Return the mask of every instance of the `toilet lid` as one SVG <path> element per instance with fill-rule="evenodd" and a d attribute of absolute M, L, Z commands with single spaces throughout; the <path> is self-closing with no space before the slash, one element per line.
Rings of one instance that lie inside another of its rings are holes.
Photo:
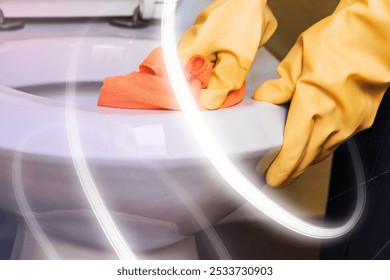
<path fill-rule="evenodd" d="M 162 1 L 150 0 L 2 0 L 0 3 L 0 8 L 3 12 L 6 18 L 38 18 L 73 17 L 99 17 L 122 16 L 131 16 L 137 6 L 141 6 L 142 13 L 146 15 L 143 19 L 157 18 L 161 18 Z"/>

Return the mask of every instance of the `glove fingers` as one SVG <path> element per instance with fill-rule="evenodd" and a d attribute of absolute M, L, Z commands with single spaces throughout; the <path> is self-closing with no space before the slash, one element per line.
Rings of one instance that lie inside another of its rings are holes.
<path fill-rule="evenodd" d="M 350 136 L 354 131 L 353 129 L 349 130 L 339 131 L 342 126 L 342 121 L 338 116 L 338 104 L 327 95 L 320 86 L 319 89 L 311 84 L 311 78 L 302 77 L 297 84 L 288 114 L 284 134 L 284 140 L 282 148 L 276 159 L 271 165 L 267 172 L 266 179 L 270 186 L 282 186 L 291 182 L 301 175 L 311 164 L 321 161 L 331 154 L 334 150 L 342 141 Z"/>
<path fill-rule="evenodd" d="M 301 159 L 300 163 L 296 167 L 289 177 L 285 184 L 287 184 L 293 181 L 306 171 L 309 166 L 316 164 L 324 160 L 333 153 L 336 148 L 343 142 L 339 134 L 335 131 L 331 132 L 330 133 L 331 129 L 319 123 L 314 123 L 312 134 L 308 143 L 307 142 L 307 147 L 306 152 Z"/>
<path fill-rule="evenodd" d="M 293 100 L 290 109 L 288 113 L 287 120 L 284 132 L 284 139 L 283 144 L 279 153 L 266 172 L 266 180 L 269 185 L 275 187 L 284 186 L 295 178 L 298 174 L 292 177 L 294 172 L 301 163 L 305 156 L 311 137 L 314 124 L 313 120 L 310 118 L 301 119 L 300 112 L 295 110 L 291 110 L 291 108 L 297 108 L 294 104 L 296 100 Z"/>
<path fill-rule="evenodd" d="M 277 71 L 280 77 L 279 79 L 272 80 L 268 81 L 263 84 L 254 92 L 253 96 L 254 100 L 270 102 L 274 104 L 283 104 L 288 102 L 291 100 L 293 92 L 295 91 L 295 86 L 302 72 L 303 57 L 302 50 L 302 44 L 301 40 L 298 40 L 294 47 L 290 51 L 287 56 L 283 60 L 278 67 Z"/>
<path fill-rule="evenodd" d="M 247 69 L 242 67 L 238 66 L 236 56 L 229 54 L 223 54 L 225 55 L 220 55 L 218 61 L 215 66 L 211 75 L 207 88 L 202 90 L 200 96 L 200 102 L 202 106 L 208 109 L 219 109 L 226 98 L 229 92 L 240 89 L 244 82 L 247 71 Z"/>
<path fill-rule="evenodd" d="M 285 82 L 283 78 L 279 78 L 281 79 L 270 80 L 261 85 L 254 93 L 253 98 L 258 101 L 262 101 L 269 102 L 274 104 L 278 104 L 278 105 L 286 103 L 290 101 L 292 97 L 292 89 L 288 86 L 285 85 L 289 84 Z"/>

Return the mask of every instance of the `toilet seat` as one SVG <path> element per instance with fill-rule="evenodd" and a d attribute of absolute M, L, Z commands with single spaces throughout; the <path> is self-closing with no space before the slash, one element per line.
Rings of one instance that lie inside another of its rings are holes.
<path fill-rule="evenodd" d="M 43 123 L 43 119 L 52 119 L 51 123 L 58 125 L 64 113 L 64 106 L 71 104 L 70 96 L 66 97 L 67 88 L 63 88 L 64 92 L 54 94 L 50 97 L 40 96 L 40 93 L 28 94 L 5 88 L 24 89 L 38 88 L 43 85 L 57 85 L 66 84 L 75 85 L 89 82 L 95 91 L 89 98 L 87 93 L 82 105 L 75 104 L 80 122 L 89 117 L 92 123 L 98 123 L 102 130 L 109 131 L 111 127 L 128 127 L 130 120 L 134 127 L 148 126 L 163 127 L 167 131 L 186 131 L 185 124 L 180 112 L 151 110 L 132 110 L 96 107 L 96 103 L 100 84 L 104 77 L 124 74 L 137 69 L 139 57 L 144 57 L 154 48 L 158 46 L 158 42 L 145 40 L 131 40 L 123 38 L 95 37 L 81 38 L 70 37 L 68 38 L 51 38 L 27 40 L 5 43 L 0 47 L 0 58 L 4 65 L 13 65 L 13 67 L 0 72 L 0 82 L 2 86 L 2 94 L 8 96 L 0 102 L 4 107 L 1 111 L 2 116 L 11 116 L 16 114 L 9 112 L 16 104 L 29 110 L 25 109 L 18 114 L 17 118 L 24 118 L 32 120 L 31 112 L 40 111 L 41 115 L 35 120 L 38 124 L 26 123 L 20 131 L 19 135 L 24 135 L 32 127 L 39 126 L 38 123 Z M 281 139 L 281 130 L 275 131 L 274 128 L 282 125 L 284 120 L 284 110 L 270 104 L 253 101 L 250 97 L 251 93 L 249 89 L 244 102 L 234 107 L 215 111 L 202 112 L 227 154 L 233 154 L 252 153 L 266 150 L 270 147 L 278 147 L 281 142 L 269 142 L 272 137 Z M 137 151 L 131 157 L 147 159 L 150 155 L 143 147 L 151 147 L 151 143 L 142 145 L 128 139 L 126 149 L 114 153 L 103 143 L 92 151 L 86 151 L 91 158 L 104 158 L 111 159 L 125 154 L 130 155 L 129 151 Z M 197 158 L 202 157 L 199 150 L 191 148 L 192 142 L 188 139 L 175 138 L 164 144 L 167 152 L 156 156 L 160 158 Z M 13 131 L 8 142 L 6 137 L 2 137 L 3 148 L 11 148 L 18 136 L 18 132 L 12 129 L 12 121 L 4 124 L 4 131 Z M 39 153 L 53 156 L 65 156 L 58 147 L 46 146 L 44 150 L 40 149 Z M 249 115 L 252 120 L 261 120 L 266 119 L 279 113 L 279 119 L 272 119 L 258 126 L 258 121 L 247 121 L 244 116 Z M 77 73 L 71 73 L 71 60 L 75 60 Z M 258 59 L 269 58 L 269 53 L 265 52 Z M 33 147 L 25 152 L 38 153 Z M 187 133 L 182 137 L 192 138 L 191 134 Z M 44 68 L 36 68 L 39 64 L 47 66 Z M 140 135 L 134 138 L 142 137 L 142 130 L 138 129 Z M 180 141 L 187 141 L 191 144 L 184 144 Z M 108 114 L 116 118 L 107 118 Z M 61 57 L 55 57 L 59 52 Z"/>

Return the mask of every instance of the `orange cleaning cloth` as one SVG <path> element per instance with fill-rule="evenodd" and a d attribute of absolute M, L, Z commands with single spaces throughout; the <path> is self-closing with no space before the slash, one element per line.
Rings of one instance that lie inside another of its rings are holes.
<path fill-rule="evenodd" d="M 103 84 L 98 101 L 98 106 L 134 109 L 160 109 L 181 110 L 170 84 L 163 57 L 162 48 L 157 48 L 151 52 L 145 60 L 140 64 L 138 72 L 133 72 L 127 75 L 105 78 Z M 192 92 L 199 104 L 200 90 L 207 87 L 212 71 L 214 64 L 201 55 L 196 55 L 190 59 L 185 69 L 185 74 Z M 238 103 L 244 98 L 245 92 L 245 82 L 240 89 L 230 92 L 221 107 L 224 108 L 232 106 Z"/>

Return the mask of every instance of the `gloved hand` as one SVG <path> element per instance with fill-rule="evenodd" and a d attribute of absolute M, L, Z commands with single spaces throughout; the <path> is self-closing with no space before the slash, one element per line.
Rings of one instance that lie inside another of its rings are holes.
<path fill-rule="evenodd" d="M 217 109 L 221 106 L 229 91 L 240 89 L 243 84 L 246 76 L 259 47 L 263 45 L 270 37 L 276 28 L 276 21 L 271 11 L 267 5 L 267 0 L 215 0 L 212 4 L 205 8 L 198 16 L 193 26 L 188 29 L 183 35 L 179 43 L 178 48 L 179 54 L 184 67 L 193 55 L 200 54 L 204 56 L 215 64 L 207 89 L 202 90 L 200 97 L 200 101 L 201 105 L 208 109 Z"/>
<path fill-rule="evenodd" d="M 266 175 L 266 181 L 271 186 L 282 186 L 288 184 L 304 172 L 308 166 L 324 159 L 334 151 L 336 147 L 352 135 L 371 126 L 385 91 L 390 84 L 390 0 L 346 0 L 341 2 L 333 14 L 311 27 L 300 36 L 297 42 L 278 68 L 280 79 L 266 82 L 255 91 L 253 99 L 281 104 L 291 101 L 287 117 L 282 148 L 268 169 Z"/>

